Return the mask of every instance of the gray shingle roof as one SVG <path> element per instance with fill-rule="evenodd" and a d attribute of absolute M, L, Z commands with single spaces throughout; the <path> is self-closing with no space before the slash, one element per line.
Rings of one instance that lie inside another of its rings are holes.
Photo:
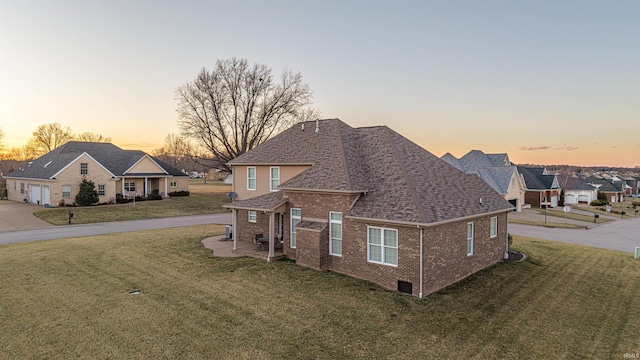
<path fill-rule="evenodd" d="M 300 123 L 228 163 L 232 165 L 312 164 L 310 168 L 280 185 L 281 190 L 291 189 L 358 192 L 363 193 L 346 216 L 423 224 L 435 223 L 488 213 L 511 210 L 512 206 L 476 175 L 467 175 L 385 126 L 353 128 L 337 119 L 319 120 L 319 131 L 315 133 L 315 122 L 304 122 L 304 132 Z"/>
<path fill-rule="evenodd" d="M 594 190 L 594 187 L 590 185 L 582 179 L 569 176 L 559 177 L 559 181 L 562 189 L 567 190 Z"/>
<path fill-rule="evenodd" d="M 80 142 L 72 141 L 61 146 L 35 160 L 28 165 L 7 175 L 9 177 L 40 179 L 49 179 L 85 152 L 98 162 L 113 174 L 117 176 L 123 176 L 124 172 L 145 156 L 146 154 L 139 150 L 124 150 L 110 143 Z M 153 157 L 151 157 L 155 162 L 171 175 L 176 176 L 186 176 L 185 174 L 165 163 Z"/>
<path fill-rule="evenodd" d="M 516 167 L 510 163 L 507 154 L 486 154 L 478 150 L 472 150 L 459 159 L 449 153 L 442 156 L 441 159 L 452 165 L 458 169 L 468 174 L 476 174 L 496 191 L 500 194 L 507 194 L 511 180 L 516 169 Z"/>
<path fill-rule="evenodd" d="M 243 200 L 235 201 L 231 204 L 223 205 L 224 207 L 240 209 L 244 209 L 266 211 L 274 211 L 278 207 L 282 205 L 288 201 L 283 197 L 282 191 L 278 191 L 276 192 L 272 192 L 259 196 Z"/>
<path fill-rule="evenodd" d="M 547 190 L 554 189 L 553 184 L 556 176 L 551 174 L 544 174 L 544 167 L 533 167 L 517 166 L 518 170 L 523 177 L 525 182 L 526 188 L 529 190 Z"/>

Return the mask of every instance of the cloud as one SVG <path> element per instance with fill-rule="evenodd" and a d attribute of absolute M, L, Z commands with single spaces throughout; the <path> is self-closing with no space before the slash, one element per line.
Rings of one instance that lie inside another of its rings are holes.
<path fill-rule="evenodd" d="M 528 151 L 545 150 L 551 148 L 550 146 L 537 146 L 529 147 L 521 146 L 517 149 L 524 151 Z"/>
<path fill-rule="evenodd" d="M 566 145 L 565 143 L 565 145 L 555 148 L 555 150 L 562 150 L 571 151 L 579 149 L 579 146 L 574 146 Z"/>

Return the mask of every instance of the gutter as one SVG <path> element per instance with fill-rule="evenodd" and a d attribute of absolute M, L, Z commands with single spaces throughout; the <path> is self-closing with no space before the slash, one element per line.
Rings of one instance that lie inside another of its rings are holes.
<path fill-rule="evenodd" d="M 381 219 L 369 218 L 353 216 L 344 216 L 347 218 L 355 220 L 364 221 L 369 221 L 383 223 L 403 225 L 410 226 L 429 227 L 441 225 L 450 223 L 472 219 L 484 216 L 488 216 L 497 214 L 511 212 L 512 208 L 471 215 L 437 222 L 431 223 L 421 223 L 402 221 Z"/>

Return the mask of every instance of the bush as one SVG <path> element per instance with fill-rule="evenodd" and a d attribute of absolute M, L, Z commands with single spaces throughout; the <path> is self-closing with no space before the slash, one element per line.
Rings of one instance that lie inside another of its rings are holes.
<path fill-rule="evenodd" d="M 80 184 L 80 188 L 78 193 L 75 198 L 77 204 L 81 206 L 85 206 L 97 203 L 99 200 L 98 194 L 95 188 L 94 182 L 85 178 L 84 177 Z"/>
<path fill-rule="evenodd" d="M 636 200 L 635 199 L 632 203 L 632 207 L 633 206 L 637 207 L 640 206 L 640 201 Z"/>
<path fill-rule="evenodd" d="M 595 200 L 594 200 L 589 204 L 592 206 L 603 206 L 608 204 L 608 203 L 605 199 L 604 201 L 599 199 Z"/>
<path fill-rule="evenodd" d="M 183 196 L 189 196 L 190 192 L 188 191 L 177 191 L 169 193 L 168 192 L 168 196 L 172 197 Z"/>
<path fill-rule="evenodd" d="M 157 194 L 152 194 L 147 196 L 147 200 L 162 200 L 162 196 L 161 196 Z"/>

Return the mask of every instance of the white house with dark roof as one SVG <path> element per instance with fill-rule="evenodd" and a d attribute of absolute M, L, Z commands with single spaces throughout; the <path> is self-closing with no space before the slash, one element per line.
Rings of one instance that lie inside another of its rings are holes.
<path fill-rule="evenodd" d="M 479 150 L 472 150 L 459 159 L 448 152 L 440 158 L 455 167 L 459 170 L 468 174 L 476 174 L 502 196 L 513 205 L 516 211 L 521 211 L 525 198 L 525 186 L 517 171 L 517 167 L 511 163 L 507 154 L 486 154 Z"/>
<path fill-rule="evenodd" d="M 8 200 L 23 201 L 44 205 L 49 204 L 53 205 L 70 204 L 75 202 L 75 197 L 79 190 L 79 186 L 83 178 L 94 182 L 101 203 L 114 201 L 119 194 L 124 197 L 145 196 L 152 194 L 165 195 L 171 192 L 188 190 L 188 177 L 182 172 L 139 150 L 124 150 L 110 143 L 79 142 L 73 141 L 61 146 L 5 176 L 7 183 Z"/>
<path fill-rule="evenodd" d="M 368 280 L 387 288 L 421 297 L 443 288 L 503 259 L 507 249 L 507 213 L 514 208 L 475 174 L 464 174 L 452 166 L 385 126 L 353 128 L 336 118 L 297 124 L 228 163 L 233 172 L 233 192 L 237 195 L 232 203 L 224 206 L 233 211 L 233 246 L 235 251 L 252 256 L 259 247 L 268 261 L 284 257 L 296 260 L 297 264 L 320 270 L 329 270 Z"/>

